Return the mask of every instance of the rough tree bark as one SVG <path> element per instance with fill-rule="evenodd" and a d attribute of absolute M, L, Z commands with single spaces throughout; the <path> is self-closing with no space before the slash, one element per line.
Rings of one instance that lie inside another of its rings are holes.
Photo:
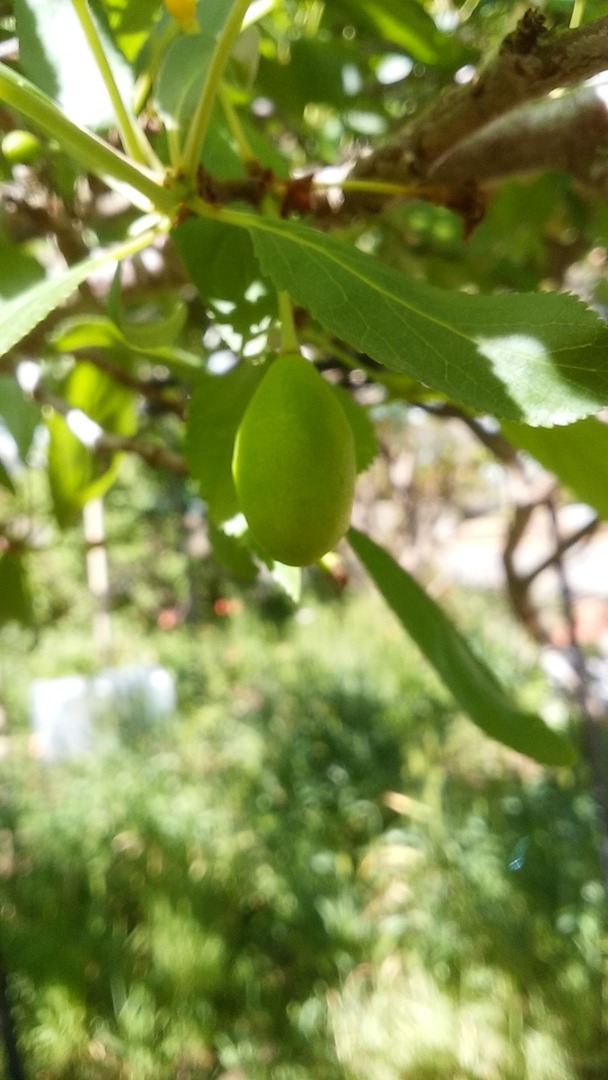
<path fill-rule="evenodd" d="M 448 87 L 422 112 L 393 139 L 356 162 L 348 179 L 382 182 L 404 188 L 384 193 L 347 189 L 337 219 L 381 209 L 389 201 L 415 196 L 452 206 L 472 221 L 476 208 L 482 213 L 482 199 L 470 191 L 486 181 L 529 170 L 552 168 L 566 169 L 604 193 L 608 188 L 608 15 L 581 27 L 556 33 L 547 27 L 543 14 L 530 8 L 490 61 L 469 83 Z M 606 72 L 606 82 L 588 86 L 585 82 Z M 323 211 L 322 198 L 316 209 Z"/>

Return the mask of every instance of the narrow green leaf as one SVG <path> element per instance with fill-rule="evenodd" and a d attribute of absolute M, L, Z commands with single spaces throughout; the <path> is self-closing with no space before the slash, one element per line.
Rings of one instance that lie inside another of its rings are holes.
<path fill-rule="evenodd" d="M 600 517 L 608 519 L 608 425 L 592 416 L 577 423 L 559 429 L 539 429 L 520 424 L 504 422 L 502 426 L 503 433 L 510 442 L 529 453 L 552 473 L 581 500 L 594 508 Z"/>
<path fill-rule="evenodd" d="M 536 425 L 566 424 L 598 411 L 608 400 L 608 328 L 574 296 L 559 294 L 525 294 L 484 296 L 445 291 L 414 281 L 333 236 L 291 222 L 234 213 L 230 220 L 248 227 L 264 274 L 313 315 L 324 327 L 394 371 L 406 374 L 475 410 Z"/>
<path fill-rule="evenodd" d="M 60 529 L 67 529 L 76 522 L 83 507 L 90 499 L 102 496 L 111 487 L 117 475 L 118 461 L 115 455 L 103 459 L 91 453 L 69 427 L 64 417 L 59 414 L 53 414 L 47 420 L 49 439 L 47 458 L 48 478 L 55 516 Z"/>
<path fill-rule="evenodd" d="M 271 576 L 276 583 L 294 604 L 299 604 L 302 592 L 302 584 L 303 572 L 301 568 L 287 565 L 277 562 L 273 562 L 270 571 Z"/>
<path fill-rule="evenodd" d="M 17 344 L 74 291 L 89 275 L 113 259 L 112 250 L 84 260 L 72 267 L 60 276 L 40 282 L 11 299 L 0 303 L 0 357 Z"/>
<path fill-rule="evenodd" d="M 185 456 L 191 475 L 199 481 L 201 494 L 207 503 L 210 520 L 218 525 L 236 515 L 239 509 L 232 473 L 232 456 L 237 430 L 250 398 L 260 382 L 264 368 L 243 364 L 222 376 L 207 376 L 193 393 L 188 414 L 185 444 Z"/>
<path fill-rule="evenodd" d="M 540 717 L 520 711 L 507 697 L 491 671 L 473 652 L 467 642 L 441 609 L 420 586 L 388 553 L 359 531 L 352 528 L 348 534 L 350 544 L 391 609 L 450 691 L 459 705 L 484 732 L 498 741 L 547 765 L 571 765 L 576 757 L 574 748 L 566 738 L 547 727 Z"/>
<path fill-rule="evenodd" d="M 127 340 L 122 332 L 109 317 L 101 315 L 70 316 L 56 328 L 50 337 L 50 342 L 58 352 L 76 352 L 82 349 L 104 348 L 113 352 L 116 347 L 133 352 L 135 360 L 144 355 L 148 361 L 152 357 L 157 359 L 177 377 L 193 384 L 206 376 L 200 355 L 174 346 L 141 346 Z"/>
<path fill-rule="evenodd" d="M 119 263 L 106 300 L 108 314 L 118 328 L 126 344 L 145 351 L 154 348 L 162 348 L 172 346 L 185 326 L 188 313 L 186 304 L 178 297 L 171 295 L 160 297 L 159 304 L 162 313 L 137 312 L 142 318 L 130 317 L 123 307 L 121 291 L 121 263 Z"/>

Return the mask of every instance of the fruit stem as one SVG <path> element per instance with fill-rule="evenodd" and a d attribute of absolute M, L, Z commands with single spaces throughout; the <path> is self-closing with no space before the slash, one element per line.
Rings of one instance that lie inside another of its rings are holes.
<path fill-rule="evenodd" d="M 280 321 L 281 353 L 288 353 L 299 352 L 299 343 L 294 320 L 293 305 L 288 292 L 283 290 L 277 292 L 278 308 Z"/>

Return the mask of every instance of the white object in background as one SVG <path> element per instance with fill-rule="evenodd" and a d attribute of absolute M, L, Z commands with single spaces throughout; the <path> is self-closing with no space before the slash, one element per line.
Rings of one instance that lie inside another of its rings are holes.
<path fill-rule="evenodd" d="M 33 735 L 32 746 L 34 755 L 45 761 L 55 761 L 62 758 L 78 756 L 91 750 L 93 741 L 93 727 L 89 704 L 90 698 L 89 680 L 85 676 L 73 675 L 59 678 L 34 680 L 29 689 L 29 711 Z"/>
<path fill-rule="evenodd" d="M 103 739 L 107 745 L 109 734 L 115 742 L 149 730 L 159 721 L 171 715 L 176 707 L 175 683 L 172 674 L 160 666 L 131 665 L 126 667 L 105 669 L 90 677 L 75 675 L 52 679 L 34 680 L 29 689 L 29 708 L 34 755 L 47 762 L 79 756 L 93 751 Z"/>

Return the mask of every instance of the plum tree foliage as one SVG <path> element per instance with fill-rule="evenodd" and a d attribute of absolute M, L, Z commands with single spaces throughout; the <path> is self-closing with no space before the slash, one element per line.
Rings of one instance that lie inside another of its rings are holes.
<path fill-rule="evenodd" d="M 608 16 L 597 17 L 593 3 L 570 6 L 554 0 L 528 12 L 505 0 L 460 5 L 423 0 L 59 0 L 15 0 L 1 4 L 0 116 L 4 199 L 0 222 L 0 419 L 13 455 L 0 463 L 0 617 L 27 622 L 34 617 L 27 586 L 29 546 L 12 526 L 35 433 L 46 427 L 46 471 L 57 522 L 64 530 L 74 525 L 84 504 L 113 484 L 122 453 L 137 454 L 153 468 L 189 476 L 201 494 L 220 559 L 229 542 L 274 573 L 273 558 L 304 565 L 324 555 L 347 528 L 354 467 L 363 472 L 374 455 L 373 414 L 359 388 L 374 386 L 381 401 L 453 414 L 515 456 L 520 445 L 604 516 L 605 426 L 596 418 L 608 400 L 608 333 L 602 317 L 605 290 L 601 254 L 608 238 L 603 72 L 608 68 Z M 374 539 L 350 530 L 351 549 L 469 716 L 492 736 L 546 763 L 567 764 L 574 758 L 571 743 L 513 704 L 443 611 Z M 253 411 L 282 361 L 273 357 L 302 352 L 286 379 L 294 412 L 288 421 L 281 394 L 268 394 L 262 419 Z M 308 423 L 323 462 L 321 479 L 296 443 Z M 328 515 L 330 526 L 311 544 L 291 539 Z M 318 379 L 318 416 L 308 397 L 309 376 Z M 274 462 L 272 432 L 280 431 L 281 448 Z M 580 466 L 561 449 L 573 443 Z M 595 484 L 583 465 L 595 460 Z"/>

